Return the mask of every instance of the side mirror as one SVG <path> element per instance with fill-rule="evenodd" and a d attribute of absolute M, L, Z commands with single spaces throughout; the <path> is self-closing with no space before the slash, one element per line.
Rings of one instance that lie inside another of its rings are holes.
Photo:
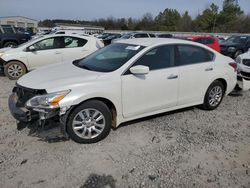
<path fill-rule="evenodd" d="M 132 67 L 129 69 L 132 74 L 137 75 L 144 75 L 149 73 L 149 67 L 148 66 L 138 65 L 133 67 Z"/>
<path fill-rule="evenodd" d="M 36 51 L 35 47 L 34 46 L 30 46 L 26 49 L 29 51 Z"/>

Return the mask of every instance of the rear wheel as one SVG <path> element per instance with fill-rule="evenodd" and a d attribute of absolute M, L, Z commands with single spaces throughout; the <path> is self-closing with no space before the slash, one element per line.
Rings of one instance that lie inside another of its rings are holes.
<path fill-rule="evenodd" d="M 204 102 L 202 106 L 203 109 L 208 110 L 212 110 L 218 107 L 220 104 L 224 96 L 225 90 L 224 86 L 220 81 L 216 80 L 211 84 L 207 90 L 207 91 L 204 98 Z"/>
<path fill-rule="evenodd" d="M 3 47 L 15 47 L 19 45 L 15 42 L 11 41 L 7 42 L 6 42 Z"/>
<path fill-rule="evenodd" d="M 20 62 L 16 61 L 10 61 L 12 62 L 8 62 L 4 67 L 4 71 L 5 77 L 6 75 L 9 79 L 14 80 L 18 79 L 19 78 L 24 75 L 27 71 L 25 65 Z"/>
<path fill-rule="evenodd" d="M 79 106 L 73 110 L 73 111 L 69 116 L 66 127 L 67 127 L 67 131 L 71 139 L 79 143 L 94 143 L 99 141 L 105 138 L 109 133 L 111 129 L 111 113 L 108 107 L 103 102 L 95 100 L 91 100 L 84 103 Z"/>

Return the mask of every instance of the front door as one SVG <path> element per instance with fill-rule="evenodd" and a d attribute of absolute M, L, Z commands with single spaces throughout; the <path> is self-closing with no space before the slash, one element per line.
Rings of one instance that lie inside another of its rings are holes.
<path fill-rule="evenodd" d="M 58 63 L 62 62 L 62 51 L 64 47 L 64 42 L 62 37 L 53 37 L 45 39 L 44 39 L 32 45 L 34 48 L 34 50 L 32 51 L 27 51 L 27 57 L 30 69 L 35 69 L 39 67 L 56 63 Z"/>
<path fill-rule="evenodd" d="M 179 76 L 178 69 L 175 65 L 175 53 L 174 46 L 162 46 L 153 49 L 146 53 L 140 59 L 135 62 L 132 66 L 141 65 L 148 66 L 150 70 L 148 74 L 144 75 L 133 75 L 129 70 L 121 77 L 122 83 L 122 94 L 123 114 L 125 118 L 128 118 L 141 115 L 168 108 L 175 106 L 177 104 L 179 79 L 178 76 Z"/>

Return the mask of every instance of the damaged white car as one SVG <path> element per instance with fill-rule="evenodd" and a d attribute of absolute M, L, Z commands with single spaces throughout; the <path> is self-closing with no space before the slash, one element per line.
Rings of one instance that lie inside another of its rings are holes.
<path fill-rule="evenodd" d="M 229 94 L 234 88 L 236 84 L 236 64 L 231 58 L 224 56 L 210 48 L 198 43 L 188 41 L 173 39 L 163 39 L 156 38 L 152 39 L 137 39 L 121 40 L 97 51 L 84 59 L 69 63 L 52 65 L 33 71 L 22 77 L 18 80 L 12 94 L 9 98 L 9 107 L 12 114 L 18 121 L 25 123 L 36 121 L 42 122 L 53 117 L 58 117 L 61 121 L 62 130 L 73 140 L 80 143 L 91 143 L 99 141 L 108 135 L 112 127 L 117 127 L 122 123 L 131 120 L 143 117 L 190 106 L 201 105 L 204 109 L 212 110 L 218 107 L 222 100 L 224 95 Z"/>

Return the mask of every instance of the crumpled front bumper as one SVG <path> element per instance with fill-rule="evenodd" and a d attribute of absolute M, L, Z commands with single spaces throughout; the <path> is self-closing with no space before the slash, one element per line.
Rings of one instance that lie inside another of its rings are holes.
<path fill-rule="evenodd" d="M 9 97 L 8 101 L 9 109 L 13 117 L 17 120 L 21 122 L 31 122 L 37 120 L 39 120 L 39 113 L 31 110 L 29 110 L 25 107 L 23 106 L 19 106 L 17 100 L 18 100 L 17 97 L 16 93 L 12 93 Z"/>
<path fill-rule="evenodd" d="M 4 72 L 4 66 L 6 62 L 1 58 L 0 59 L 0 73 L 3 74 Z"/>

